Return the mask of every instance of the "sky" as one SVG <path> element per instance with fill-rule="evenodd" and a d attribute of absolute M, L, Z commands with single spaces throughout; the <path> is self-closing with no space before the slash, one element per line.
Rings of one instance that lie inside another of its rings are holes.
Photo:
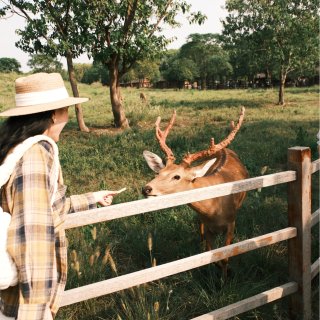
<path fill-rule="evenodd" d="M 224 8 L 225 0 L 187 0 L 188 3 L 192 5 L 192 11 L 200 11 L 208 17 L 205 23 L 200 26 L 196 24 L 189 25 L 189 24 L 185 17 L 179 15 L 178 20 L 181 24 L 181 28 L 170 29 L 168 28 L 163 31 L 163 34 L 168 37 L 176 37 L 177 39 L 169 45 L 168 49 L 176 49 L 181 47 L 186 41 L 189 34 L 194 33 L 221 33 L 222 29 L 222 25 L 221 20 L 226 17 L 226 11 Z M 20 63 L 22 67 L 21 70 L 24 72 L 30 71 L 26 63 L 29 59 L 29 55 L 21 50 L 15 47 L 15 42 L 19 40 L 19 38 L 15 32 L 16 29 L 23 28 L 24 24 L 24 19 L 17 16 L 13 16 L 5 19 L 0 19 L 0 57 L 8 57 L 17 59 Z M 87 63 L 89 60 L 86 55 L 82 55 L 78 59 L 74 59 L 76 63 Z M 61 61 L 66 67 L 65 58 L 61 58 Z"/>

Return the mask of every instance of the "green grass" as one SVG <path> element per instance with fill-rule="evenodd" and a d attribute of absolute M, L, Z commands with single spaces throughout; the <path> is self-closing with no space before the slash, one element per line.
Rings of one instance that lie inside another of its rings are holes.
<path fill-rule="evenodd" d="M 317 158 L 316 145 L 316 135 L 319 129 L 319 87 L 303 88 L 290 88 L 286 90 L 287 105 L 283 107 L 276 105 L 278 90 L 235 90 L 205 91 L 143 90 L 148 100 L 147 104 L 141 103 L 138 89 L 122 89 L 126 113 L 132 129 L 123 132 L 112 127 L 112 116 L 108 88 L 95 84 L 90 86 L 80 85 L 81 96 L 89 97 L 90 101 L 83 105 L 84 119 L 91 130 L 90 134 L 79 132 L 74 112 L 70 109 L 70 122 L 63 132 L 59 143 L 60 155 L 65 180 L 70 194 L 78 194 L 103 188 L 114 189 L 126 186 L 128 190 L 115 198 L 114 204 L 140 199 L 142 186 L 154 177 L 144 160 L 141 153 L 146 149 L 161 154 L 154 133 L 154 122 L 159 114 L 165 123 L 177 109 L 177 121 L 167 141 L 179 161 L 186 152 L 207 148 L 211 137 L 218 141 L 228 133 L 229 121 L 237 119 L 241 106 L 246 106 L 245 121 L 235 140 L 230 147 L 237 152 L 249 171 L 251 177 L 259 176 L 262 167 L 268 166 L 266 174 L 286 170 L 287 148 L 299 145 L 311 147 L 313 160 Z M 286 242 L 278 244 L 235 257 L 230 260 L 231 273 L 228 281 L 223 281 L 219 268 L 210 265 L 117 293 L 69 306 L 60 309 L 57 319 L 110 319 L 141 320 L 145 319 L 178 320 L 189 319 L 288 282 Z M 70 252 L 76 250 L 80 267 L 79 272 L 70 266 L 67 287 L 72 288 L 151 267 L 153 258 L 158 265 L 202 252 L 199 240 L 197 215 L 185 205 L 175 208 L 97 224 L 97 238 L 92 238 L 93 225 L 67 231 Z M 243 206 L 237 215 L 235 242 L 277 230 L 287 225 L 287 190 L 285 184 L 249 192 Z M 275 319 L 288 320 L 287 300 L 284 299 L 238 316 L 234 319 Z M 16 75 L 1 75 L 0 110 L 8 108 L 13 102 L 13 87 L 12 82 Z M 319 207 L 319 174 L 313 176 L 313 188 L 312 207 L 313 211 Z M 318 303 L 319 291 L 318 278 L 313 280 L 313 311 L 316 319 L 319 314 Z M 319 228 L 314 226 L 312 254 L 314 261 L 319 255 Z M 148 237 L 150 233 L 153 241 L 152 252 L 148 248 Z M 106 248 L 112 259 L 103 260 Z M 94 265 L 90 266 L 90 255 L 95 255 Z"/>

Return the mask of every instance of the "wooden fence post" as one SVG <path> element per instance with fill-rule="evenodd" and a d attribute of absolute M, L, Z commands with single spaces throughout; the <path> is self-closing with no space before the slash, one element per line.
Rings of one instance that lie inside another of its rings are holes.
<path fill-rule="evenodd" d="M 298 283 L 298 290 L 296 294 L 291 295 L 289 307 L 291 319 L 308 320 L 312 320 L 311 301 L 311 153 L 310 148 L 302 147 L 293 147 L 288 150 L 288 170 L 295 170 L 297 179 L 295 181 L 288 183 L 288 213 L 289 227 L 297 227 L 297 237 L 293 238 L 288 241 L 289 272 L 290 280 Z"/>

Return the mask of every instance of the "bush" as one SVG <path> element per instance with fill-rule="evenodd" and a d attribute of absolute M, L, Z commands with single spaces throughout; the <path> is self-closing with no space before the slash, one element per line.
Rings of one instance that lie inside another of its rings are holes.
<path fill-rule="evenodd" d="M 20 71 L 21 65 L 17 60 L 13 58 L 3 57 L 4 58 L 0 58 L 0 72 L 8 73 L 9 72 L 15 72 L 19 73 Z"/>

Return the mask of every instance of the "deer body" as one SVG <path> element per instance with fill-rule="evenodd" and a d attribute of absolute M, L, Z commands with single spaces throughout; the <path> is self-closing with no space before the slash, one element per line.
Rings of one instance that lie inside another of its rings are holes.
<path fill-rule="evenodd" d="M 147 102 L 147 98 L 145 94 L 146 93 L 141 92 L 140 94 L 140 98 L 142 102 L 146 103 Z"/>
<path fill-rule="evenodd" d="M 149 197 L 156 196 L 206 187 L 248 178 L 248 173 L 246 169 L 239 159 L 236 153 L 225 147 L 230 143 L 241 126 L 244 114 L 244 107 L 237 126 L 232 125 L 233 130 L 226 139 L 217 145 L 215 145 L 212 139 L 209 149 L 191 155 L 187 154 L 183 159 L 182 164 L 175 164 L 173 154 L 170 148 L 165 144 L 165 139 L 173 124 L 174 116 L 164 133 L 159 128 L 160 119 L 157 122 L 157 137 L 160 143 L 161 148 L 167 155 L 167 162 L 165 166 L 161 158 L 155 154 L 148 151 L 144 151 L 144 156 L 150 168 L 157 173 L 157 176 L 144 187 L 142 191 L 144 195 Z M 201 240 L 205 237 L 207 250 L 213 249 L 213 242 L 217 233 L 226 232 L 226 245 L 232 244 L 234 233 L 236 214 L 237 210 L 241 207 L 246 194 L 245 192 L 220 197 L 196 202 L 192 202 L 188 205 L 198 213 L 200 220 L 200 226 Z M 200 159 L 206 159 L 202 163 L 195 166 L 190 166 L 191 163 Z M 223 271 L 226 276 L 226 259 L 223 266 Z"/>
<path fill-rule="evenodd" d="M 203 232 L 206 239 L 206 244 L 207 250 L 211 250 L 212 248 L 215 235 L 222 232 L 227 232 L 225 245 L 230 245 L 233 239 L 236 215 L 237 211 L 241 206 L 245 198 L 246 192 L 240 192 L 242 193 L 233 194 L 222 197 L 215 198 L 189 204 L 199 215 L 200 221 L 205 226 L 200 226 L 201 233 L 201 237 L 203 240 Z M 248 172 L 242 164 L 237 156 L 232 150 L 224 149 L 226 161 L 219 166 L 214 165 L 210 168 L 208 173 L 203 177 L 196 179 L 194 183 L 194 188 L 198 188 L 216 185 L 224 183 L 231 182 L 248 178 Z M 216 156 L 219 160 L 219 155 Z"/>

